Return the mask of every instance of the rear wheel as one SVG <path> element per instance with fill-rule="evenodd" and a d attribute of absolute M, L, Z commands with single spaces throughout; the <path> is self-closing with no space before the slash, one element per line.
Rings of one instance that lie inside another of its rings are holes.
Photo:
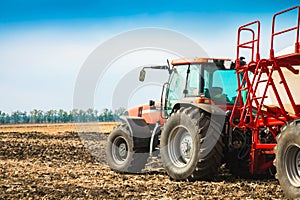
<path fill-rule="evenodd" d="M 114 170 L 118 172 L 138 173 L 144 168 L 147 161 L 148 155 L 149 153 L 142 149 L 134 149 L 133 143 L 133 139 L 130 135 L 130 131 L 127 124 L 122 124 L 113 130 L 110 134 L 108 138 L 107 143 L 106 153 L 108 165 Z"/>
<path fill-rule="evenodd" d="M 188 108 L 182 108 L 172 115 L 165 124 L 161 137 L 161 157 L 164 165 L 169 175 L 175 180 L 192 179 L 211 179 L 217 172 L 223 157 L 223 146 L 221 134 L 221 127 L 216 123 L 211 121 L 209 114 L 203 112 L 195 108 L 190 107 Z"/>
<path fill-rule="evenodd" d="M 276 177 L 279 181 L 282 188 L 287 197 L 291 199 L 296 199 L 300 198 L 300 119 L 294 121 L 285 127 L 282 132 L 277 138 L 277 145 L 275 149 L 276 158 L 274 162 L 277 172 Z"/>

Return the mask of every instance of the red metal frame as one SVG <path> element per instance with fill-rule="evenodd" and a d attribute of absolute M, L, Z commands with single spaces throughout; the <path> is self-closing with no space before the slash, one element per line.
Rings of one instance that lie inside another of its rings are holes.
<path fill-rule="evenodd" d="M 266 169 L 272 166 L 272 161 L 265 161 L 265 155 L 274 154 L 274 148 L 277 143 L 272 143 L 262 144 L 259 138 L 259 133 L 262 128 L 267 128 L 275 139 L 280 131 L 280 127 L 290 120 L 295 119 L 300 117 L 300 111 L 295 102 L 284 75 L 282 68 L 285 68 L 296 74 L 300 74 L 298 70 L 294 69 L 292 65 L 300 65 L 299 33 L 300 21 L 300 7 L 296 6 L 277 13 L 273 16 L 270 55 L 270 59 L 260 59 L 259 49 L 260 41 L 260 21 L 255 21 L 242 26 L 238 30 L 237 52 L 236 65 L 236 72 L 238 81 L 237 98 L 233 110 L 233 114 L 230 120 L 232 125 L 238 128 L 252 131 L 252 142 L 250 154 L 251 163 L 249 167 L 251 173 L 256 174 L 264 173 Z M 274 56 L 274 37 L 292 31 L 296 31 L 295 52 L 277 57 Z M 293 10 L 298 10 L 297 21 L 297 25 L 287 29 L 275 32 L 276 18 L 280 15 Z M 287 96 L 295 114 L 293 115 L 286 111 L 280 95 L 274 82 L 273 75 L 274 70 L 278 73 L 280 79 L 279 83 L 283 85 Z M 240 55 L 240 49 L 247 48 L 251 50 L 251 60 L 247 65 L 241 66 L 239 61 Z M 267 93 L 268 90 L 272 90 L 277 100 L 278 107 L 271 107 L 265 104 L 265 100 L 268 98 Z M 252 35 L 251 40 L 241 43 L 241 33 L 248 30 Z M 257 96 L 258 89 L 262 89 L 263 93 L 261 96 Z M 246 99 L 243 99 L 244 91 L 247 93 Z M 257 30 L 252 29 L 253 25 L 257 25 Z M 249 77 L 252 73 L 252 78 Z"/>
<path fill-rule="evenodd" d="M 270 59 L 274 59 L 274 40 L 275 36 L 280 35 L 287 32 L 296 31 L 296 36 L 295 49 L 295 53 L 299 53 L 300 49 L 299 48 L 299 35 L 300 17 L 300 6 L 294 6 L 294 7 L 287 9 L 277 13 L 273 16 L 272 25 L 271 43 L 270 54 Z M 276 19 L 278 16 L 288 12 L 292 11 L 294 10 L 298 10 L 297 26 L 291 27 L 287 29 L 275 32 Z"/>
<path fill-rule="evenodd" d="M 240 54 L 240 49 L 245 48 L 243 49 L 251 49 L 251 61 L 252 63 L 254 61 L 255 49 L 256 46 L 256 61 L 260 59 L 259 51 L 260 35 L 260 21 L 256 20 L 256 21 L 251 22 L 240 27 L 239 27 L 238 31 L 237 50 L 237 62 L 239 62 Z M 252 35 L 252 36 L 251 40 L 247 41 L 244 41 L 242 44 L 241 41 L 241 35 L 243 32 L 247 32 L 248 30 Z M 256 25 L 256 31 L 253 29 Z M 256 33 L 258 34 L 255 34 Z"/>

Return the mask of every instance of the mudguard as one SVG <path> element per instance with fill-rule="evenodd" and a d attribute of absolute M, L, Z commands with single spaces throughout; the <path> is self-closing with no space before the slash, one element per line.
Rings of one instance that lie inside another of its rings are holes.
<path fill-rule="evenodd" d="M 127 124 L 130 130 L 130 135 L 133 139 L 134 145 L 134 149 L 145 149 L 149 150 L 151 136 L 151 132 L 149 127 L 145 120 L 141 117 L 136 117 L 124 116 L 122 117 L 121 118 L 122 122 Z"/>
<path fill-rule="evenodd" d="M 215 121 L 216 122 L 220 125 L 221 129 L 223 127 L 224 129 L 226 114 L 226 112 L 217 106 L 216 105 L 206 104 L 199 103 L 199 104 L 191 102 L 180 102 L 176 104 L 175 104 L 172 110 L 172 112 L 175 112 L 182 107 L 192 107 L 200 109 L 208 113 L 210 113 L 211 120 Z"/>
<path fill-rule="evenodd" d="M 173 113 L 176 109 L 177 110 L 182 107 L 190 107 L 190 106 L 194 107 L 199 108 L 204 111 L 213 115 L 217 115 L 224 116 L 226 115 L 225 111 L 218 107 L 219 106 L 208 104 L 201 104 L 186 102 L 179 102 L 175 104 L 172 110 Z"/>

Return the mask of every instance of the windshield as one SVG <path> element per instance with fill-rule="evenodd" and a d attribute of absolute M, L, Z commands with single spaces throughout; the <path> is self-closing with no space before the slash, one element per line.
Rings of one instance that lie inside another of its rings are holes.
<path fill-rule="evenodd" d="M 203 64 L 179 65 L 174 67 L 169 81 L 168 96 L 168 107 L 172 107 L 172 104 L 176 103 L 177 100 L 186 97 L 199 97 L 202 93 L 206 97 L 212 99 L 215 104 L 234 104 L 236 96 L 237 83 L 236 79 L 235 70 L 221 69 L 217 68 L 213 63 L 207 63 Z M 219 100 L 222 99 L 222 101 Z"/>
<path fill-rule="evenodd" d="M 170 79 L 169 96 L 169 100 L 177 100 L 184 97 L 185 96 L 192 96 L 193 94 L 193 93 L 198 91 L 199 89 L 199 75 L 200 75 L 198 66 L 192 65 L 190 67 L 187 65 L 180 65 L 173 69 L 173 72 Z M 198 94 L 196 93 L 194 94 L 194 95 Z"/>

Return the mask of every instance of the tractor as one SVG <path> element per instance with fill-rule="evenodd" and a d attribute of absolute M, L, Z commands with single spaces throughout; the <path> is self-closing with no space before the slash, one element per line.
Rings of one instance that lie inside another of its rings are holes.
<path fill-rule="evenodd" d="M 275 174 L 284 192 L 288 198 L 300 198 L 300 97 L 297 82 L 299 85 L 300 51 L 299 35 L 300 19 L 300 7 L 296 6 L 274 14 L 272 21 L 270 57 L 265 59 L 260 58 L 260 21 L 253 21 L 238 28 L 236 61 L 220 58 L 205 58 L 177 59 L 163 66 L 149 66 L 142 69 L 140 75 L 140 81 L 144 81 L 147 68 L 161 70 L 166 70 L 170 74 L 167 82 L 163 84 L 160 103 L 150 100 L 148 104 L 128 109 L 122 120 L 122 123 L 109 134 L 106 153 L 109 166 L 117 172 L 137 173 L 142 171 L 149 160 L 154 157 L 160 157 L 163 165 L 170 177 L 175 180 L 208 180 L 218 173 L 219 167 L 223 164 L 235 175 L 242 177 L 257 175 L 271 175 Z M 275 42 L 278 37 L 295 33 L 295 47 L 291 52 L 278 54 L 275 49 Z M 278 24 L 282 16 L 288 13 L 297 13 L 296 25 L 288 28 L 279 30 L 283 26 Z M 247 64 L 241 54 L 247 53 Z"/>

